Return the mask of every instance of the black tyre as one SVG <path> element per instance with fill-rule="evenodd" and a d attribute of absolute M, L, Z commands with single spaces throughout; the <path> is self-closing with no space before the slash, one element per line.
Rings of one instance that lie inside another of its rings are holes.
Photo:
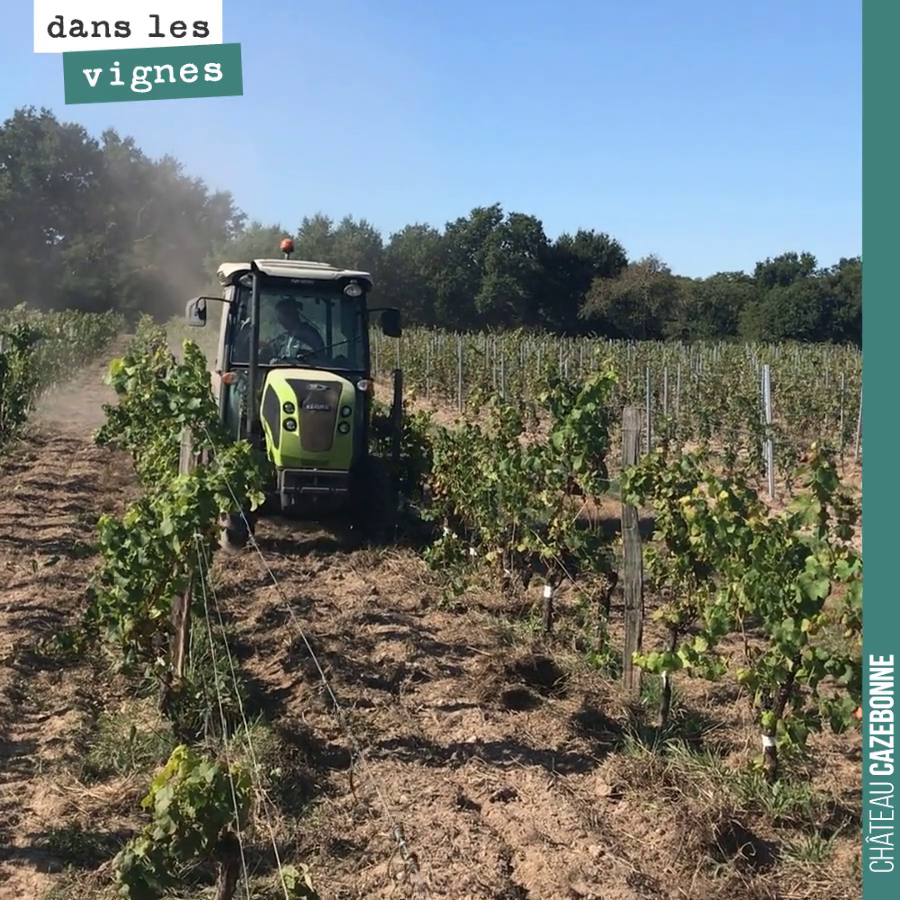
<path fill-rule="evenodd" d="M 351 476 L 351 531 L 361 543 L 381 543 L 391 539 L 397 523 L 397 498 L 387 466 L 381 458 L 366 455 L 356 466 Z"/>
<path fill-rule="evenodd" d="M 255 517 L 251 514 L 245 516 L 240 513 L 233 513 L 224 515 L 220 523 L 220 546 L 226 553 L 233 554 L 239 553 L 247 547 L 255 530 Z"/>

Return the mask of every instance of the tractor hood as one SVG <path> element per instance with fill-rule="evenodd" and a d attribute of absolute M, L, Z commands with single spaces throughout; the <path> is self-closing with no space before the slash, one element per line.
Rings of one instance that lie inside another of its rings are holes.
<path fill-rule="evenodd" d="M 266 438 L 268 456 L 277 467 L 349 470 L 353 458 L 354 432 L 358 427 L 357 407 L 362 404 L 363 398 L 357 396 L 357 388 L 347 379 L 332 372 L 301 368 L 276 368 L 268 371 L 263 386 L 260 418 Z"/>

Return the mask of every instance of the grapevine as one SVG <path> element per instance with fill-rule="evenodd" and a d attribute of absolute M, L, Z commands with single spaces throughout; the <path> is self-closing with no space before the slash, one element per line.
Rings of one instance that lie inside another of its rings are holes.
<path fill-rule="evenodd" d="M 39 339 L 39 333 L 34 327 L 27 325 L 16 325 L 2 335 L 2 351 L 0 355 L 0 442 L 5 442 L 17 436 L 26 422 L 37 391 L 38 383 L 35 347 Z"/>
<path fill-rule="evenodd" d="M 175 748 L 166 764 L 153 780 L 149 791 L 142 801 L 142 807 L 150 811 L 151 821 L 116 856 L 113 863 L 119 896 L 129 900 L 160 900 L 179 883 L 178 874 L 184 869 L 199 862 L 215 863 L 220 870 L 220 898 L 233 895 L 241 869 L 242 861 L 237 835 L 248 826 L 253 802 L 253 783 L 247 770 L 183 745 Z M 281 866 L 280 874 L 284 900 L 319 900 L 307 867 Z"/>
<path fill-rule="evenodd" d="M 761 647 L 749 641 L 744 643 L 744 665 L 737 674 L 739 683 L 751 692 L 761 731 L 765 771 L 770 779 L 778 777 L 778 747 L 803 746 L 810 732 L 820 729 L 825 720 L 835 732 L 849 728 L 861 699 L 862 679 L 861 637 L 862 583 L 862 559 L 850 540 L 860 510 L 843 490 L 831 455 L 814 445 L 807 461 L 797 473 L 800 490 L 790 509 L 783 515 L 758 516 L 750 522 L 755 540 L 735 559 L 741 579 L 729 588 L 742 625 L 750 615 L 759 620 L 765 640 Z"/>
<path fill-rule="evenodd" d="M 615 381 L 612 372 L 601 372 L 576 387 L 560 380 L 549 381 L 538 397 L 550 412 L 550 426 L 540 438 L 527 434 L 525 417 L 510 403 L 495 395 L 484 405 L 480 422 L 464 422 L 455 427 L 434 427 L 428 517 L 443 528 L 443 535 L 428 549 L 427 558 L 432 565 L 462 567 L 467 556 L 479 560 L 508 579 L 517 578 L 526 586 L 536 574 L 544 578 L 550 587 L 577 574 L 605 574 L 611 569 L 607 541 L 597 529 L 587 526 L 578 515 L 588 500 L 597 498 L 609 487 L 605 458 L 609 443 L 608 395 Z"/>
<path fill-rule="evenodd" d="M 130 504 L 122 518 L 105 515 L 97 522 L 101 560 L 85 621 L 94 632 L 103 633 L 121 652 L 121 664 L 128 668 L 143 662 L 163 676 L 166 662 L 161 652 L 170 631 L 168 617 L 173 598 L 186 590 L 195 571 L 198 552 L 212 553 L 218 544 L 220 517 L 234 506 L 235 498 L 244 498 L 250 508 L 261 502 L 265 471 L 248 442 L 230 442 L 219 421 L 204 356 L 192 342 L 184 342 L 184 359 L 179 363 L 170 352 L 163 330 L 144 327 L 127 354 L 111 363 L 109 380 L 119 398 L 118 404 L 106 407 L 107 421 L 95 438 L 100 445 L 117 447 L 130 453 L 143 489 L 141 496 Z M 187 427 L 195 437 L 195 447 L 211 456 L 209 462 L 184 475 L 177 472 L 181 434 Z"/>
<path fill-rule="evenodd" d="M 730 619 L 716 596 L 714 579 L 719 566 L 722 545 L 735 537 L 734 517 L 741 515 L 743 498 L 733 491 L 733 487 L 703 469 L 703 454 L 682 454 L 671 464 L 664 453 L 658 452 L 645 458 L 640 465 L 623 473 L 623 494 L 628 501 L 638 504 L 650 503 L 655 511 L 658 544 L 647 547 L 644 555 L 649 577 L 665 601 L 653 615 L 666 629 L 666 637 L 663 649 L 638 656 L 635 662 L 647 671 L 660 676 L 662 684 L 659 715 L 660 728 L 667 727 L 672 695 L 671 675 L 679 671 L 714 679 L 723 673 L 723 662 L 716 652 L 717 643 L 729 632 Z"/>
<path fill-rule="evenodd" d="M 657 613 L 669 635 L 661 649 L 636 656 L 635 663 L 663 678 L 664 691 L 675 671 L 716 680 L 728 671 L 729 661 L 716 650 L 729 635 L 739 640 L 741 661 L 732 674 L 748 693 L 760 730 L 763 766 L 770 781 L 779 777 L 779 748 L 803 748 L 809 734 L 827 721 L 836 732 L 851 726 L 861 692 L 861 637 L 862 559 L 850 542 L 859 509 L 842 488 L 833 456 L 815 444 L 798 476 L 800 490 L 792 506 L 782 513 L 770 510 L 741 475 L 722 477 L 713 473 L 699 456 L 681 456 L 671 463 L 661 454 L 651 455 L 625 474 L 625 492 L 630 501 L 650 504 L 656 512 L 659 548 L 647 551 L 648 568 L 657 587 L 671 598 Z"/>
<path fill-rule="evenodd" d="M 214 860 L 230 873 L 240 867 L 236 834 L 247 827 L 253 787 L 248 773 L 235 766 L 228 767 L 185 746 L 175 748 L 166 765 L 152 781 L 150 791 L 141 804 L 152 812 L 152 821 L 115 857 L 114 866 L 120 896 L 129 900 L 159 900 L 178 883 L 178 873 L 186 864 L 206 860 Z"/>

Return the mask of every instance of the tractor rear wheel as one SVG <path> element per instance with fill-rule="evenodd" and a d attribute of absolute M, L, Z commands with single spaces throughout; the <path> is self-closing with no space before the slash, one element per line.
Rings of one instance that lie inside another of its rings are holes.
<path fill-rule="evenodd" d="M 351 533 L 355 535 L 356 539 L 364 543 L 382 543 L 390 538 L 397 522 L 397 496 L 385 461 L 378 457 L 368 455 L 359 461 L 351 476 Z"/>

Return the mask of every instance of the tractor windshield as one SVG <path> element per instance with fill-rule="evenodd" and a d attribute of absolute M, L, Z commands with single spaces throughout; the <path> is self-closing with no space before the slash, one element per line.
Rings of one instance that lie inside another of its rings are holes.
<path fill-rule="evenodd" d="M 276 282 L 261 284 L 260 295 L 259 364 L 263 366 L 291 363 L 339 370 L 360 371 L 365 370 L 365 298 L 348 298 L 343 294 L 290 283 L 283 285 Z M 232 363 L 239 365 L 249 362 L 250 314 L 250 289 L 242 288 L 238 295 L 235 311 Z"/>

